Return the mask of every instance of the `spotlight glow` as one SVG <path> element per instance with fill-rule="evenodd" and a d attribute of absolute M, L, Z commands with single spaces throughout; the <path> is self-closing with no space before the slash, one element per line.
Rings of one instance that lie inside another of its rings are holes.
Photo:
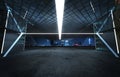
<path fill-rule="evenodd" d="M 61 41 L 62 31 L 63 19 L 64 12 L 64 8 L 65 0 L 55 0 L 56 8 L 57 21 L 58 28 L 59 38 Z"/>

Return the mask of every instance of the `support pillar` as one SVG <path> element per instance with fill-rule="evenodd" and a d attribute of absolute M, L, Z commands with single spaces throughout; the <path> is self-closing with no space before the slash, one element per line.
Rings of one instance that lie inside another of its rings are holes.
<path fill-rule="evenodd" d="M 0 0 L 0 50 L 2 50 L 3 39 L 4 35 L 5 26 L 7 15 L 7 10 L 5 4 L 3 0 Z M 1 51 L 1 53 L 2 53 L 2 52 Z"/>

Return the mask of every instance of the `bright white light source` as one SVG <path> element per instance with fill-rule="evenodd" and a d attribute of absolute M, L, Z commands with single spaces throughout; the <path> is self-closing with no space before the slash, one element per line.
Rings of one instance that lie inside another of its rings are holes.
<path fill-rule="evenodd" d="M 59 38 L 61 41 L 62 31 L 63 20 L 64 10 L 64 6 L 65 0 L 55 0 L 56 8 L 57 21 L 58 28 Z"/>
<path fill-rule="evenodd" d="M 90 0 L 90 5 L 94 13 L 95 13 L 95 10 L 93 5 L 91 1 Z"/>
<path fill-rule="evenodd" d="M 22 33 L 25 35 L 55 35 L 60 33 Z M 97 33 L 62 33 L 60 34 L 69 35 L 96 35 Z M 101 35 L 105 33 L 98 33 L 101 34 Z"/>
<path fill-rule="evenodd" d="M 91 44 L 91 38 L 88 39 L 89 45 Z"/>

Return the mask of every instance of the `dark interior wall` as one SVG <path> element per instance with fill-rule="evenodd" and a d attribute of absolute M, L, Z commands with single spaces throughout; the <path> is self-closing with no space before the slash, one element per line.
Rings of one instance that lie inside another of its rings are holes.
<path fill-rule="evenodd" d="M 4 26 L 6 18 L 7 11 L 5 5 L 4 6 L 4 1 L 2 0 L 0 2 L 0 29 L 3 28 L 4 28 Z"/>
<path fill-rule="evenodd" d="M 3 37 L 5 25 L 6 17 L 7 13 L 5 5 L 4 6 L 4 1 L 2 0 L 0 0 L 0 49 L 1 51 Z"/>

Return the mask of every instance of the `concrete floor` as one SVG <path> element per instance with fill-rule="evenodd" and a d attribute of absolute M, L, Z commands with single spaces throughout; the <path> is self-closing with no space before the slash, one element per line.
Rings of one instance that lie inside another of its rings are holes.
<path fill-rule="evenodd" d="M 57 48 L 43 48 L 39 49 L 27 50 L 24 52 L 22 52 L 13 56 L 9 56 L 5 58 L 0 58 L 0 77 L 120 77 L 120 60 L 115 58 L 112 54 L 108 52 L 104 52 L 93 50 L 73 48 L 55 47 Z"/>

